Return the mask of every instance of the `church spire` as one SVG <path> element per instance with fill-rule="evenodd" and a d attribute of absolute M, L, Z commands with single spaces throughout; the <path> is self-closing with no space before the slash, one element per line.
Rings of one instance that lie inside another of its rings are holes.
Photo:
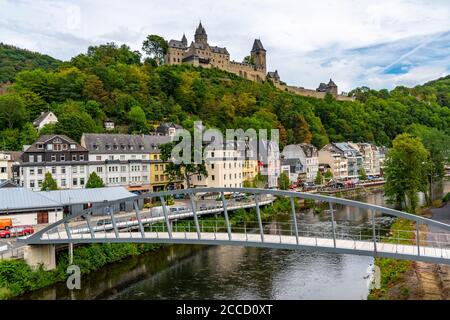
<path fill-rule="evenodd" d="M 206 31 L 202 25 L 201 20 L 195 32 L 195 42 L 197 43 L 201 43 L 205 45 L 207 45 L 207 35 Z"/>
<path fill-rule="evenodd" d="M 184 33 L 183 32 L 183 36 L 181 41 L 184 46 L 187 47 L 187 39 Z"/>

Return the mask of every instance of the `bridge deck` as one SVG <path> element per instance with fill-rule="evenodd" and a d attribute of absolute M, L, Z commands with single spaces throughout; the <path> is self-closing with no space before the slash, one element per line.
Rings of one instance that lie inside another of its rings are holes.
<path fill-rule="evenodd" d="M 231 233 L 231 241 L 227 233 L 211 233 L 201 232 L 199 240 L 197 232 L 172 232 L 172 239 L 167 232 L 145 232 L 145 237 L 143 238 L 141 232 L 119 232 L 117 238 L 115 233 L 96 232 L 92 238 L 90 234 L 73 234 L 71 239 L 67 239 L 67 235 L 54 233 L 44 237 L 39 240 L 39 244 L 76 243 L 130 242 L 143 243 L 164 243 L 187 244 L 220 245 L 231 245 L 255 247 L 265 247 L 283 249 L 294 249 L 317 250 L 339 253 L 402 259 L 415 260 L 437 263 L 450 264 L 450 249 L 444 248 L 420 247 L 420 255 L 417 245 L 407 245 L 377 242 L 375 251 L 375 244 L 370 241 L 336 239 L 336 248 L 333 239 L 326 238 L 302 237 L 298 237 L 298 244 L 295 236 L 283 235 L 276 235 L 264 234 L 264 239 L 263 241 L 260 234 Z"/>

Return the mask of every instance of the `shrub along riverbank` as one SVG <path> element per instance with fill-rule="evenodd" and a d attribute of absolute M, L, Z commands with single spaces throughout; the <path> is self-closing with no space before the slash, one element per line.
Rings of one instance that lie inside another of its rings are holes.
<path fill-rule="evenodd" d="M 368 297 L 369 300 L 401 299 L 407 299 L 409 296 L 409 289 L 405 286 L 401 285 L 405 282 L 405 273 L 413 267 L 413 262 L 405 260 L 382 258 L 375 258 L 375 265 L 379 267 L 381 274 L 380 285 L 381 285 L 380 289 L 373 289 L 370 293 Z M 413 244 L 415 239 L 415 235 L 413 231 L 415 230 L 415 223 L 409 220 L 403 219 L 397 219 L 390 228 L 391 232 L 395 232 L 395 237 L 396 237 L 402 240 L 398 241 L 394 239 L 388 242 L 403 244 Z M 400 296 L 391 296 L 391 288 L 399 286 Z"/>
<path fill-rule="evenodd" d="M 58 282 L 66 281 L 67 277 L 66 271 L 69 264 L 68 256 L 67 252 L 57 254 L 57 268 L 52 271 L 46 271 L 41 268 L 34 269 L 28 266 L 24 260 L 0 260 L 0 300 L 9 299 L 19 296 L 25 293 L 40 289 L 54 284 Z M 107 264 L 119 261 L 131 256 L 137 255 L 154 250 L 162 246 L 158 244 L 137 244 L 129 243 L 127 244 L 95 244 L 74 248 L 73 260 L 73 264 L 79 266 L 82 274 L 86 274 L 98 270 Z M 269 221 L 279 215 L 285 215 L 291 211 L 289 198 L 279 198 L 271 205 L 261 209 L 261 216 L 263 221 Z M 256 221 L 256 209 L 246 210 L 242 209 L 230 214 L 230 220 L 233 225 L 238 225 L 242 222 L 247 221 Z M 225 226 L 225 222 L 223 216 L 219 216 L 215 221 L 204 219 L 200 219 L 205 227 L 216 224 Z M 176 223 L 177 228 L 181 228 L 189 223 L 188 221 L 180 221 Z M 162 228 L 162 223 L 157 225 Z M 298 207 L 298 202 L 296 201 L 296 207 Z"/>
<path fill-rule="evenodd" d="M 23 260 L 0 260 L 0 300 L 10 299 L 25 293 L 40 289 L 66 280 L 67 276 L 66 272 L 69 262 L 67 253 L 62 253 L 57 255 L 57 268 L 52 271 L 46 271 L 41 268 L 33 269 Z M 137 255 L 154 250 L 161 246 L 154 244 L 137 244 L 130 243 L 126 244 L 95 244 L 79 247 L 74 249 L 73 258 L 73 264 L 79 266 L 82 274 L 86 274 L 99 269 L 107 264 L 119 261 L 127 257 Z"/>

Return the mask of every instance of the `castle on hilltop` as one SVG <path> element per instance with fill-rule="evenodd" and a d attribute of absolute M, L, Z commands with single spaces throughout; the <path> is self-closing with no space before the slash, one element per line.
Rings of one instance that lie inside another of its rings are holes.
<path fill-rule="evenodd" d="M 327 84 L 323 83 L 315 90 L 306 89 L 301 87 L 288 86 L 281 80 L 277 70 L 273 72 L 267 72 L 266 63 L 266 52 L 260 39 L 255 39 L 253 45 L 249 58 L 244 62 L 237 62 L 230 59 L 230 54 L 225 47 L 211 46 L 208 42 L 208 36 L 205 29 L 200 22 L 195 32 L 194 41 L 188 46 L 187 38 L 184 33 L 181 40 L 170 40 L 168 43 L 168 51 L 165 57 L 165 64 L 172 65 L 176 65 L 184 63 L 207 68 L 216 68 L 233 73 L 247 79 L 258 82 L 263 82 L 267 80 L 271 80 L 277 88 L 294 93 L 299 95 L 320 98 L 324 98 L 327 93 L 334 95 L 337 100 L 352 100 L 354 99 L 346 96 L 338 95 L 338 87 L 332 80 Z"/>
<path fill-rule="evenodd" d="M 165 58 L 165 63 L 171 65 L 186 63 L 196 66 L 200 66 L 208 68 L 218 68 L 235 74 L 250 80 L 260 82 L 265 81 L 267 77 L 266 64 L 266 51 L 259 39 L 255 39 L 250 55 L 250 59 L 248 63 L 232 61 L 229 53 L 225 47 L 211 46 L 208 42 L 208 36 L 200 21 L 200 23 L 195 32 L 194 41 L 188 46 L 187 38 L 184 34 L 181 40 L 170 40 L 168 44 L 168 52 Z"/>

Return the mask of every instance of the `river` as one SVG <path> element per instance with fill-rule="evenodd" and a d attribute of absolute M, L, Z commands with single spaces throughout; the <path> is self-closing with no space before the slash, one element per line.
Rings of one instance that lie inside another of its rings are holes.
<path fill-rule="evenodd" d="M 373 263 L 373 258 L 361 256 L 290 250 L 281 250 L 224 246 L 211 247 L 183 245 L 185 246 L 167 246 L 152 252 L 109 265 L 98 271 L 82 277 L 81 290 L 69 292 L 64 282 L 26 295 L 22 299 L 204 299 L 366 299 L 369 292 L 366 279 L 368 266 Z M 338 207 L 335 216 L 339 224 L 370 227 L 369 214 L 362 210 L 346 207 Z M 317 230 L 331 228 L 327 214 L 315 215 L 311 210 L 298 215 L 299 223 L 313 224 Z M 388 206 L 381 191 L 354 197 L 355 200 L 384 206 Z M 437 195 L 450 191 L 450 184 L 448 181 L 436 191 Z M 376 220 L 381 224 L 389 224 L 389 220 L 380 217 Z"/>

